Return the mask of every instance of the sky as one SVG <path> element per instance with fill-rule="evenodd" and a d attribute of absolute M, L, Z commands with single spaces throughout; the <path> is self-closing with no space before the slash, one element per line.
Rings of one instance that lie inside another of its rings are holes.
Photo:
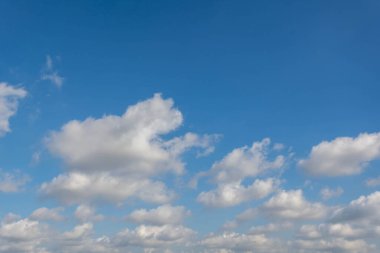
<path fill-rule="evenodd" d="M 379 113 L 380 101 L 380 29 L 380 2 L 373 0 L 303 1 L 299 0 L 239 1 L 172 1 L 118 0 L 48 1 L 0 0 L 0 189 L 0 253 L 252 253 L 375 253 L 380 251 L 380 121 Z"/>

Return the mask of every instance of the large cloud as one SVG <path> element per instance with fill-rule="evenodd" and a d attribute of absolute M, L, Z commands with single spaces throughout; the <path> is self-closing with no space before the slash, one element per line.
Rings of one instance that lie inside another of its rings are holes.
<path fill-rule="evenodd" d="M 165 203 L 173 200 L 175 196 L 174 192 L 168 190 L 164 183 L 144 178 L 132 177 L 131 178 L 115 176 L 111 173 L 102 172 L 102 173 L 89 174 L 77 172 L 70 172 L 70 173 L 57 176 L 50 182 L 42 184 L 40 190 L 43 195 L 56 198 L 66 204 L 70 204 L 99 201 L 117 203 L 115 204 L 120 204 L 125 200 L 129 198 L 134 198 L 153 203 Z"/>
<path fill-rule="evenodd" d="M 373 134 L 363 133 L 355 138 L 347 137 L 340 137 L 330 141 L 324 141 L 312 148 L 308 158 L 300 161 L 299 165 L 308 172 L 313 175 L 320 176 L 343 176 L 359 174 L 363 171 L 370 161 L 380 158 L 380 133 L 371 133 Z"/>
<path fill-rule="evenodd" d="M 174 194 L 168 191 L 163 183 L 153 180 L 153 177 L 169 173 L 180 175 L 184 172 L 184 164 L 181 160 L 181 156 L 184 152 L 193 147 L 204 149 L 206 153 L 212 151 L 212 146 L 215 136 L 200 136 L 193 133 L 188 133 L 183 136 L 165 140 L 161 137 L 176 129 L 183 123 L 182 113 L 174 107 L 172 99 L 163 99 L 159 93 L 153 97 L 129 107 L 122 116 L 110 115 L 97 119 L 89 118 L 83 121 L 71 121 L 64 125 L 61 130 L 50 134 L 46 141 L 49 149 L 52 153 L 62 158 L 66 165 L 69 172 L 55 178 L 50 182 L 42 185 L 41 190 L 43 194 L 57 197 L 65 202 L 72 203 L 88 200 L 100 199 L 120 202 L 128 198 L 133 197 L 146 201 L 158 203 L 164 203 L 169 201 L 173 198 Z"/>
<path fill-rule="evenodd" d="M 9 119 L 16 113 L 18 106 L 18 101 L 26 96 L 27 94 L 26 90 L 22 88 L 16 88 L 7 84 L 8 83 L 0 82 L 0 137 L 11 131 L 10 128 Z"/>

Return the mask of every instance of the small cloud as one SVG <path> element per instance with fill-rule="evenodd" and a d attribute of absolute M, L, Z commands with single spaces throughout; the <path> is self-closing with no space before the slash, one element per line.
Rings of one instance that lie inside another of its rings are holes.
<path fill-rule="evenodd" d="M 30 216 L 30 218 L 33 220 L 44 221 L 52 220 L 50 221 L 60 221 L 64 220 L 64 218 L 61 214 L 61 213 L 63 210 L 64 209 L 60 207 L 51 209 L 44 207 L 43 207 L 36 209 Z"/>
<path fill-rule="evenodd" d="M 48 56 L 47 54 L 45 64 L 42 70 L 41 76 L 41 80 L 44 80 L 49 81 L 59 88 L 63 85 L 64 79 L 58 72 L 54 67 L 54 63 L 52 58 L 49 54 Z"/>
<path fill-rule="evenodd" d="M 39 163 L 41 158 L 41 152 L 39 151 L 37 151 L 33 153 L 30 164 L 33 165 L 35 165 Z"/>
<path fill-rule="evenodd" d="M 337 189 L 333 189 L 326 187 L 322 189 L 321 188 L 320 194 L 323 200 L 327 200 L 333 198 L 338 197 L 343 194 L 344 191 L 343 190 L 341 187 L 335 188 Z"/>
<path fill-rule="evenodd" d="M 372 187 L 379 186 L 380 184 L 380 176 L 376 178 L 373 178 L 369 179 L 366 181 L 366 185 L 370 187 Z"/>
<path fill-rule="evenodd" d="M 28 182 L 30 181 L 30 177 L 18 171 L 14 172 L 15 173 L 4 172 L 0 170 L 0 192 L 7 192 L 5 193 L 17 192 L 21 191 L 23 186 Z"/>

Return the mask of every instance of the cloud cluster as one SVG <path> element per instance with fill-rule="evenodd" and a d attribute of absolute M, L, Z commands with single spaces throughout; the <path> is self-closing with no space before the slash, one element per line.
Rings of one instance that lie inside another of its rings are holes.
<path fill-rule="evenodd" d="M 338 197 L 342 195 L 344 191 L 341 187 L 335 188 L 337 189 L 333 189 L 326 187 L 325 187 L 321 189 L 320 194 L 323 200 L 327 200 L 333 198 Z"/>
<path fill-rule="evenodd" d="M 217 188 L 210 191 L 200 193 L 197 200 L 204 205 L 214 207 L 230 207 L 241 203 L 266 197 L 278 188 L 280 181 L 276 179 L 270 178 L 262 180 L 256 179 L 251 185 L 244 185 L 242 181 L 256 176 L 267 171 L 283 167 L 286 158 L 282 155 L 278 155 L 271 161 L 268 157 L 271 150 L 270 145 L 270 139 L 266 138 L 259 142 L 254 142 L 250 148 L 246 146 L 235 149 L 228 154 L 220 161 L 214 163 L 210 171 L 204 174 L 211 177 L 211 180 L 217 184 Z"/>
<path fill-rule="evenodd" d="M 299 190 L 283 191 L 274 196 L 253 212 L 249 211 L 241 215 L 241 219 L 263 214 L 275 221 L 280 217 L 290 221 L 271 223 L 252 227 L 247 233 L 225 232 L 198 237 L 195 231 L 182 225 L 183 218 L 189 214 L 184 207 L 164 205 L 150 210 L 140 209 L 131 213 L 128 217 L 138 223 L 149 223 L 150 225 L 141 224 L 133 229 L 128 228 L 124 229 L 112 236 L 97 236 L 93 224 L 83 219 L 71 230 L 60 232 L 54 230 L 38 218 L 43 213 L 49 214 L 53 219 L 60 209 L 56 208 L 51 209 L 43 208 L 35 210 L 28 219 L 12 214 L 7 215 L 3 220 L 0 226 L 0 252 L 36 253 L 97 252 L 109 252 L 114 253 L 131 252 L 154 252 L 158 253 L 177 252 L 190 253 L 194 252 L 213 253 L 221 252 L 225 253 L 246 252 L 267 252 L 280 253 L 284 252 L 305 253 L 360 253 L 373 253 L 377 252 L 376 244 L 370 242 L 372 237 L 376 241 L 380 236 L 380 217 L 378 211 L 380 200 L 380 192 L 375 192 L 367 196 L 362 196 L 345 206 L 338 208 L 330 215 L 321 214 L 321 204 L 306 201 Z M 286 237 L 274 237 L 279 233 L 287 233 Z M 313 221 L 312 223 L 298 223 L 302 220 Z M 169 215 L 173 215 L 173 222 L 167 220 Z M 91 211 L 89 217 L 93 216 L 95 211 Z M 284 207 L 287 202 L 289 207 Z M 286 211 L 278 211 L 279 208 Z"/>
<path fill-rule="evenodd" d="M 26 218 L 14 221 L 7 221 L 6 219 L 1 222 L 0 229 L 0 252 L 3 253 L 21 252 L 24 253 L 46 253 L 47 251 L 42 245 L 48 238 L 49 233 L 47 227 L 41 224 L 37 221 L 34 221 Z"/>
<path fill-rule="evenodd" d="M 380 192 L 374 192 L 366 196 L 361 196 L 347 204 L 338 206 L 330 206 L 307 197 L 302 189 L 282 189 L 283 180 L 273 174 L 280 175 L 287 161 L 283 144 L 272 144 L 269 138 L 233 150 L 218 161 L 214 162 L 209 170 L 198 174 L 195 179 L 206 177 L 213 188 L 197 192 L 196 201 L 205 207 L 223 208 L 232 207 L 245 203 L 247 208 L 222 227 L 218 233 L 201 234 L 195 231 L 195 225 L 188 226 L 183 221 L 192 214 L 187 206 L 172 204 L 178 195 L 169 186 L 168 175 L 182 176 L 186 171 L 183 155 L 189 150 L 195 148 L 198 157 L 210 154 L 214 149 L 214 144 L 218 136 L 186 133 L 181 136 L 173 136 L 183 122 L 183 117 L 171 99 L 163 99 L 160 94 L 131 106 L 121 115 L 106 115 L 102 117 L 68 121 L 60 130 L 50 132 L 45 141 L 48 151 L 61 159 L 66 170 L 47 182 L 41 184 L 39 190 L 42 195 L 76 206 L 71 209 L 41 207 L 35 210 L 26 218 L 13 214 L 5 215 L 0 224 L 0 253 L 84 253 L 170 253 L 174 252 L 189 253 L 248 253 L 257 252 L 280 253 L 284 252 L 305 253 L 376 253 L 380 236 Z M 341 137 L 320 143 L 312 148 L 308 158 L 299 161 L 299 166 L 313 175 L 326 176 L 354 175 L 363 172 L 369 162 L 380 158 L 380 133 L 369 134 L 365 133 L 355 138 Z M 26 91 L 0 83 L 0 135 L 9 132 L 9 118 L 16 112 L 18 100 L 26 95 Z M 0 192 L 18 192 L 29 179 L 21 173 L 0 172 Z M 96 211 L 100 202 L 123 204 L 127 202 L 142 205 L 139 209 L 129 211 L 121 217 L 108 217 L 106 212 L 100 214 Z M 104 225 L 102 221 L 123 221 L 125 226 L 112 234 L 102 235 L 95 227 Z M 320 195 L 323 200 L 338 197 L 344 192 L 342 187 L 332 188 L 321 188 Z M 379 179 L 373 178 L 367 181 L 367 186 L 376 186 Z M 68 220 L 76 223 L 70 228 L 58 224 Z M 49 56 L 46 69 L 53 71 L 53 63 Z M 157 206 L 147 208 L 144 201 Z M 70 217 L 67 210 L 73 210 Z M 59 231 L 52 226 L 59 226 Z"/>

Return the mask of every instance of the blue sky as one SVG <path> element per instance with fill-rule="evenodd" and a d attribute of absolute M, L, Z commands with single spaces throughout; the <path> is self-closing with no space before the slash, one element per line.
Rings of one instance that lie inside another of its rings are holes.
<path fill-rule="evenodd" d="M 380 216 L 376 213 L 380 206 L 380 176 L 378 170 L 380 154 L 379 81 L 380 4 L 376 1 L 144 1 L 20 1 L 0 1 L 0 193 L 0 252 L 202 252 L 206 253 L 247 252 L 378 252 L 380 232 Z M 55 240 L 46 240 L 47 234 Z"/>

